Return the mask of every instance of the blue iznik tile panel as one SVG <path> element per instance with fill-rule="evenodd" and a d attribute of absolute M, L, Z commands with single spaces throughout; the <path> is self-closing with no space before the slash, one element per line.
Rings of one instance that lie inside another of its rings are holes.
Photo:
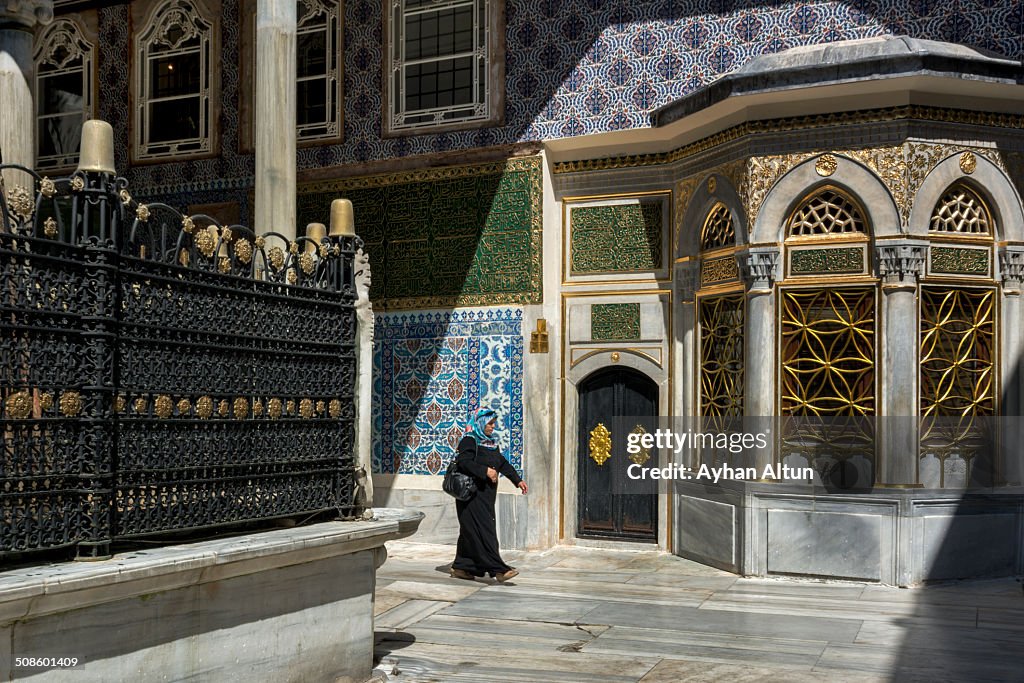
<path fill-rule="evenodd" d="M 481 406 L 493 408 L 499 415 L 496 435 L 503 454 L 518 471 L 522 472 L 523 440 L 523 359 L 522 310 L 517 308 L 485 308 L 444 311 L 381 314 L 375 317 L 373 416 L 373 469 L 374 473 L 441 474 L 453 455 L 470 416 Z"/>
<path fill-rule="evenodd" d="M 503 126 L 474 130 L 383 138 L 382 133 L 383 26 L 380 0 L 345 0 L 344 143 L 298 149 L 298 168 L 305 169 L 528 141 L 552 139 L 647 126 L 650 112 L 735 70 L 756 56 L 798 46 L 885 35 L 898 35 L 952 42 L 992 51 L 1017 59 L 1024 57 L 1024 0 L 812 0 L 805 2 L 734 0 L 506 0 L 505 113 Z M 203 189 L 222 178 L 252 179 L 253 155 L 238 153 L 239 60 L 238 1 L 223 0 L 221 22 L 222 137 L 220 158 L 133 167 L 129 177 L 138 196 L 174 194 L 176 186 L 199 185 Z M 100 113 L 114 124 L 118 137 L 118 167 L 125 168 L 128 125 L 128 13 L 126 4 L 101 8 Z"/>

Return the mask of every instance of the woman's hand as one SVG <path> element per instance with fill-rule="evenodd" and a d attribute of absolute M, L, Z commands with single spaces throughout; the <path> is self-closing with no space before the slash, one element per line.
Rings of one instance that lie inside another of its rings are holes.
<path fill-rule="evenodd" d="M 524 495 L 528 493 L 528 487 L 525 481 L 520 481 L 519 485 L 518 483 L 518 488 L 521 490 Z"/>
<path fill-rule="evenodd" d="M 486 473 L 488 478 L 492 483 L 497 483 L 498 475 L 497 471 L 494 468 L 488 467 Z"/>

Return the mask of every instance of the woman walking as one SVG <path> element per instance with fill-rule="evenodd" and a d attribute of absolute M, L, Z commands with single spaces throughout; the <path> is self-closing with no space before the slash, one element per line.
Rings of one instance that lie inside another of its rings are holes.
<path fill-rule="evenodd" d="M 459 469 L 475 478 L 478 491 L 469 501 L 456 500 L 460 530 L 456 556 L 451 568 L 451 576 L 469 580 L 489 574 L 502 583 L 519 574 L 516 569 L 504 563 L 500 556 L 496 530 L 495 513 L 498 473 L 504 475 L 525 494 L 529 491 L 527 485 L 519 476 L 515 470 L 501 454 L 493 434 L 496 423 L 496 412 L 490 409 L 481 408 L 477 411 L 469 430 L 458 445 L 457 465 Z"/>

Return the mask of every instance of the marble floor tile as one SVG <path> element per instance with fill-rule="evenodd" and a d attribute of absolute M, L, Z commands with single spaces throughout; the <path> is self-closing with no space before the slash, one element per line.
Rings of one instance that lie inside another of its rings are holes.
<path fill-rule="evenodd" d="M 582 647 L 582 652 L 599 652 L 637 655 L 711 662 L 753 664 L 768 667 L 785 667 L 811 671 L 828 643 L 824 641 L 798 640 L 788 640 L 763 636 L 741 636 L 732 634 L 724 638 L 719 633 L 694 633 L 656 629 L 643 629 L 613 626 L 596 638 Z"/>
<path fill-rule="evenodd" d="M 733 575 L 693 575 L 680 572 L 672 572 L 661 570 L 654 573 L 636 574 L 629 577 L 626 583 L 656 587 L 663 587 L 669 589 L 705 590 L 718 591 L 725 590 L 736 584 L 737 577 Z"/>
<path fill-rule="evenodd" d="M 384 589 L 379 589 L 375 591 L 374 602 L 374 613 L 375 617 L 403 603 L 409 599 L 407 596 L 400 595 L 392 593 Z"/>
<path fill-rule="evenodd" d="M 890 647 L 872 645 L 840 644 L 832 643 L 827 646 L 814 670 L 819 671 L 839 670 L 844 671 L 859 671 L 878 674 L 889 674 L 894 681 L 901 681 L 908 677 L 936 682 L 949 681 L 969 683 L 1019 681 L 1024 663 L 1024 652 L 1017 651 L 1001 655 L 983 654 L 976 657 L 935 649 L 894 644 Z"/>
<path fill-rule="evenodd" d="M 616 603 L 601 605 L 584 615 L 583 620 L 591 623 L 682 631 L 745 635 L 754 636 L 771 634 L 779 638 L 805 640 L 825 640 L 836 642 L 852 643 L 860 628 L 860 622 L 850 619 L 840 619 L 818 616 L 801 616 L 671 607 L 638 604 Z"/>
<path fill-rule="evenodd" d="M 445 614 L 455 616 L 485 617 L 572 624 L 583 621 L 583 616 L 602 604 L 601 599 L 576 599 L 564 598 L 554 599 L 550 597 L 515 594 L 514 598 L 504 590 L 508 586 L 497 586 L 479 592 L 447 608 Z"/>
<path fill-rule="evenodd" d="M 451 602 L 420 600 L 408 600 L 375 617 L 374 626 L 376 630 L 397 630 L 405 628 L 438 611 L 451 606 Z"/>
<path fill-rule="evenodd" d="M 624 583 L 605 583 L 589 581 L 567 581 L 558 577 L 552 578 L 550 574 L 528 575 L 515 578 L 515 585 L 506 587 L 508 593 L 541 596 L 549 596 L 555 598 L 588 598 L 598 595 L 606 602 L 626 602 L 697 607 L 713 593 L 708 590 L 693 590 L 680 588 L 673 590 L 653 590 L 648 586 L 642 584 Z"/>
<path fill-rule="evenodd" d="M 834 683 L 889 683 L 890 679 L 886 676 L 857 673 L 848 673 L 801 671 L 789 669 L 782 670 L 765 667 L 673 660 L 663 660 L 641 679 L 638 683 Z"/>
<path fill-rule="evenodd" d="M 736 580 L 727 589 L 726 594 L 738 593 L 771 596 L 791 596 L 811 598 L 817 597 L 847 600 L 855 600 L 860 598 L 865 590 L 865 586 L 861 584 L 822 582 L 801 582 L 790 580 L 781 580 L 742 578 L 732 577 Z"/>
<path fill-rule="evenodd" d="M 904 647 L 941 650 L 960 653 L 970 656 L 983 656 L 987 653 L 999 653 L 1009 648 L 1020 648 L 1022 643 L 1022 636 L 1018 631 L 948 625 L 940 626 L 913 626 L 875 621 L 865 621 L 854 642 L 860 644 L 890 647 L 894 645 Z"/>
<path fill-rule="evenodd" d="M 460 580 L 441 583 L 401 580 L 395 580 L 385 588 L 389 593 L 406 596 L 408 598 L 426 600 L 454 602 L 463 599 L 484 588 L 487 584 L 477 581 Z"/>

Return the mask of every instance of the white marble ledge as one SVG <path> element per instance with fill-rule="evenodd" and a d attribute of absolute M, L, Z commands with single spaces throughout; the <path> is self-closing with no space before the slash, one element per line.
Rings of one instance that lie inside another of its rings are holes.
<path fill-rule="evenodd" d="M 333 521 L 308 526 L 276 529 L 225 538 L 121 553 L 108 560 L 92 562 L 70 562 L 44 566 L 22 567 L 0 572 L 0 626 L 18 620 L 201 584 L 381 547 L 385 542 L 407 537 L 415 532 L 423 518 L 423 513 L 415 510 L 375 508 L 373 519 L 366 521 Z"/>

